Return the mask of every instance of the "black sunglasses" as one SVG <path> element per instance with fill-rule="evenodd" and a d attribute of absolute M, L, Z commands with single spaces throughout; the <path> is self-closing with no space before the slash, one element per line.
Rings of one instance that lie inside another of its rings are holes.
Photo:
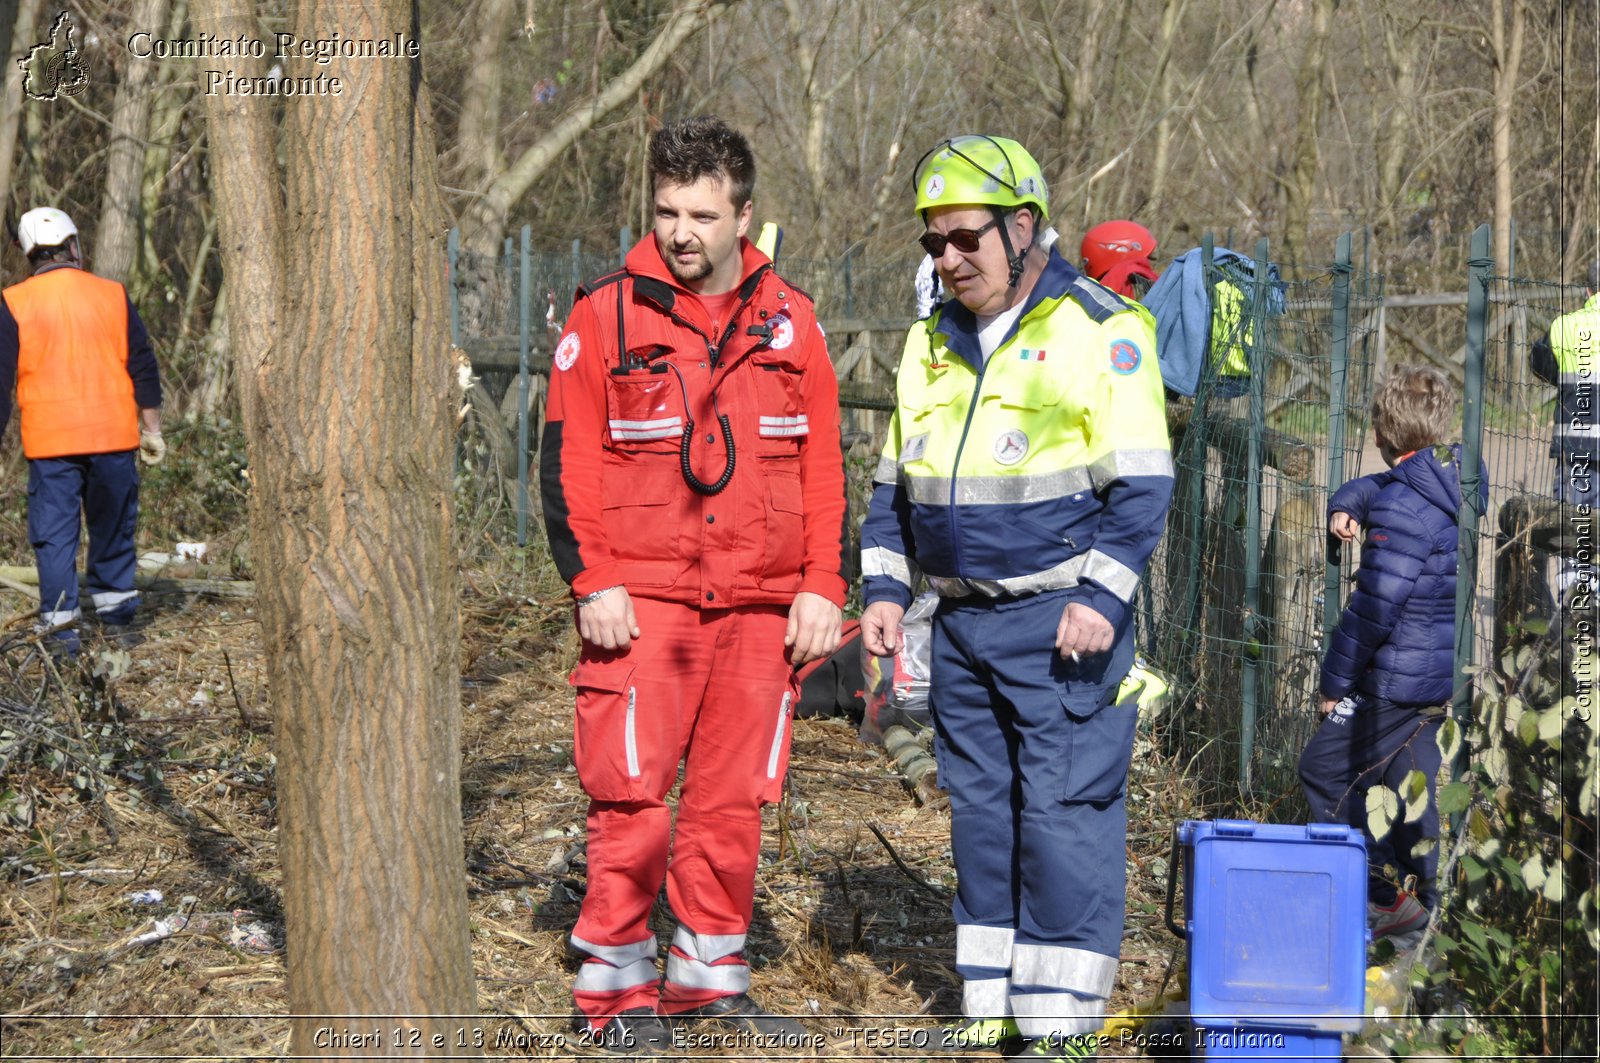
<path fill-rule="evenodd" d="M 976 229 L 964 228 L 957 228 L 944 233 L 926 232 L 919 238 L 919 242 L 927 254 L 936 259 L 942 258 L 948 244 L 952 245 L 960 252 L 967 254 L 975 253 L 979 248 L 982 235 L 999 224 L 1001 220 L 997 218 Z"/>

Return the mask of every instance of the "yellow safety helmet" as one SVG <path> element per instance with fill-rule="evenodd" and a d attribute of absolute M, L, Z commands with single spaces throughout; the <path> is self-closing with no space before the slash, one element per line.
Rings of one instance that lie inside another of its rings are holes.
<path fill-rule="evenodd" d="M 943 139 L 924 155 L 913 172 L 917 215 L 926 222 L 926 211 L 936 206 L 955 205 L 985 205 L 1005 210 L 1027 205 L 1036 209 L 1040 223 L 1048 220 L 1048 190 L 1040 166 L 1027 150 L 1014 140 L 978 135 L 961 135 Z"/>

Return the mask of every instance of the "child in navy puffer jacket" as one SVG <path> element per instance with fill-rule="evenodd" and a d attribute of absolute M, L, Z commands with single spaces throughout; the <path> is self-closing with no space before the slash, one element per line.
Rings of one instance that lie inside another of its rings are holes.
<path fill-rule="evenodd" d="M 1445 445 L 1459 400 L 1445 376 L 1426 367 L 1394 370 L 1379 386 L 1372 405 L 1375 439 L 1390 469 L 1345 483 L 1329 502 L 1329 532 L 1347 542 L 1367 531 L 1355 585 L 1324 659 L 1320 681 L 1322 723 L 1302 754 L 1298 770 L 1314 821 L 1345 823 L 1366 830 L 1366 792 L 1379 784 L 1401 794 L 1403 780 L 1415 769 L 1427 780 L 1427 811 L 1411 823 L 1400 814 L 1382 840 L 1367 833 L 1369 869 L 1369 921 L 1374 937 L 1408 934 L 1423 927 L 1437 902 L 1438 817 L 1434 787 L 1442 756 L 1435 739 L 1457 681 L 1454 666 L 1457 516 L 1461 501 L 1460 444 Z"/>

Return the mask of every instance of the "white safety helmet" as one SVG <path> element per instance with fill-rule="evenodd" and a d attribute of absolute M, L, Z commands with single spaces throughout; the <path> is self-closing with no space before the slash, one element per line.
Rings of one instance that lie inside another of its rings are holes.
<path fill-rule="evenodd" d="M 71 217 L 63 211 L 52 207 L 40 207 L 28 211 L 22 215 L 18 223 L 17 236 L 24 255 L 31 254 L 35 247 L 58 247 L 79 233 Z"/>

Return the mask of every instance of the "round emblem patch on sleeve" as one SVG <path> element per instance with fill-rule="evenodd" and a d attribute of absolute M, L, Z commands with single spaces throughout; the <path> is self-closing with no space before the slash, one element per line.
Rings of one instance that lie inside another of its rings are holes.
<path fill-rule="evenodd" d="M 1112 367 L 1118 374 L 1129 375 L 1135 372 L 1141 364 L 1142 356 L 1140 349 L 1133 341 L 1126 339 L 1120 339 L 1113 342 L 1110 347 L 1110 359 Z"/>
<path fill-rule="evenodd" d="M 787 348 L 793 343 L 795 336 L 793 324 L 787 315 L 780 313 L 772 319 L 770 323 L 771 330 L 770 349 L 781 350 Z"/>
<path fill-rule="evenodd" d="M 558 370 L 567 371 L 576 361 L 580 352 L 580 341 L 576 332 L 570 332 L 563 338 L 558 346 L 554 356 L 554 363 Z"/>

